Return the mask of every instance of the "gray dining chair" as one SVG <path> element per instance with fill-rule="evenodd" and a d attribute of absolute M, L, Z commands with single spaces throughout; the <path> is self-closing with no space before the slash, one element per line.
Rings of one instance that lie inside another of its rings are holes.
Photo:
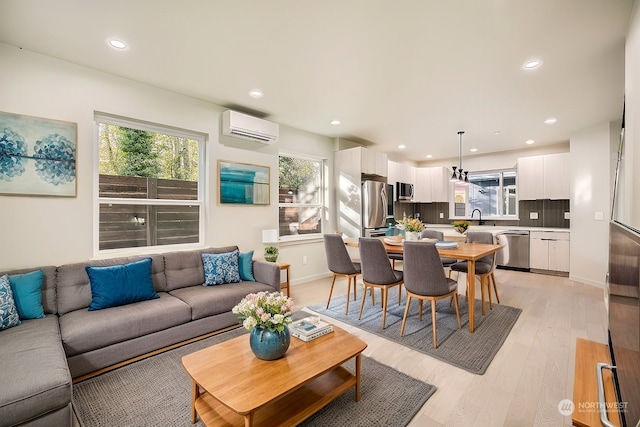
<path fill-rule="evenodd" d="M 364 290 L 358 319 L 361 319 L 366 297 L 367 290 L 371 289 L 372 305 L 375 305 L 374 290 L 377 288 L 381 290 L 382 298 L 382 329 L 385 329 L 387 305 L 388 301 L 388 290 L 393 287 L 398 286 L 398 304 L 400 304 L 402 291 L 403 277 L 403 272 L 393 269 L 390 263 L 385 247 L 381 240 L 374 238 L 359 238 L 359 248 Z"/>
<path fill-rule="evenodd" d="M 357 276 L 361 274 L 361 263 L 353 262 L 346 248 L 345 242 L 339 234 L 324 234 L 325 249 L 328 267 L 332 274 L 332 280 L 328 302 L 326 308 L 328 309 L 329 307 L 335 282 L 337 277 L 346 277 L 348 281 L 348 286 L 347 290 L 345 314 L 348 314 L 349 304 L 351 289 L 351 284 L 353 281 L 353 299 L 356 300 L 356 292 L 357 288 L 356 284 Z"/>
<path fill-rule="evenodd" d="M 407 294 L 407 300 L 402 323 L 400 335 L 404 335 L 405 326 L 412 299 L 419 299 L 419 320 L 422 321 L 423 300 L 431 300 L 433 338 L 433 346 L 437 349 L 436 314 L 436 302 L 441 299 L 452 298 L 455 304 L 458 325 L 459 329 L 461 325 L 457 290 L 458 286 L 457 282 L 445 276 L 440 257 L 434 243 L 404 242 L 404 283 Z"/>
<path fill-rule="evenodd" d="M 482 314 L 485 315 L 485 287 L 488 295 L 490 309 L 492 309 L 491 282 L 493 280 L 493 289 L 495 293 L 498 304 L 499 300 L 494 272 L 495 268 L 495 253 L 487 256 L 480 259 L 475 262 L 475 275 L 480 280 L 481 288 Z M 476 242 L 481 243 L 494 244 L 494 237 L 492 233 L 488 232 L 468 232 L 466 242 L 471 243 Z M 468 265 L 467 261 L 461 261 L 454 264 L 449 268 L 453 271 L 468 273 Z M 469 283 L 467 279 L 467 286 L 474 286 L 475 284 Z"/>
<path fill-rule="evenodd" d="M 422 234 L 422 238 L 436 239 L 439 241 L 444 241 L 444 236 L 443 232 L 435 230 L 423 230 Z M 459 261 L 454 258 L 445 257 L 441 257 L 443 267 L 448 268 L 452 265 Z M 449 278 L 450 276 L 451 270 L 449 270 Z"/>

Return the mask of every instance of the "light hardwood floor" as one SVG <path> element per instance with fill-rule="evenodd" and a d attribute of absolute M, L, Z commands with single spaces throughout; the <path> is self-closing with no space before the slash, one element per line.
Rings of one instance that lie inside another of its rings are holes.
<path fill-rule="evenodd" d="M 574 282 L 568 278 L 504 270 L 495 270 L 501 303 L 523 309 L 522 313 L 507 339 L 484 375 L 475 375 L 369 333 L 334 320 L 340 327 L 353 333 L 369 344 L 364 354 L 407 374 L 436 386 L 437 390 L 411 422 L 410 427 L 449 426 L 571 426 L 571 418 L 562 416 L 556 407 L 563 398 L 572 399 L 576 337 L 606 343 L 606 313 L 602 289 Z M 330 284 L 329 278 L 292 286 L 292 297 L 298 308 L 327 301 Z M 346 280 L 337 279 L 334 296 L 346 293 Z M 459 281 L 459 292 L 464 293 L 464 274 Z M 358 302 L 362 296 L 362 288 L 358 285 Z"/>

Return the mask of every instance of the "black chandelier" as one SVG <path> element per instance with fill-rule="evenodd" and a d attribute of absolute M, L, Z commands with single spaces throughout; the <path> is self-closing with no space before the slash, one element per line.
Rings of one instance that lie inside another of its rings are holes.
<path fill-rule="evenodd" d="M 468 175 L 469 171 L 464 171 L 462 167 L 462 136 L 466 131 L 458 131 L 459 139 L 459 166 L 452 166 L 453 172 L 450 181 L 459 183 L 465 185 L 469 185 Z"/>

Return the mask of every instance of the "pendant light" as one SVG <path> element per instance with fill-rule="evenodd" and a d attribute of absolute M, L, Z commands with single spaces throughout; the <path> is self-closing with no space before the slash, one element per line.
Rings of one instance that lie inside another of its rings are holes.
<path fill-rule="evenodd" d="M 459 162 L 458 166 L 452 166 L 453 172 L 450 181 L 460 183 L 464 185 L 469 185 L 468 175 L 469 171 L 464 171 L 462 167 L 462 136 L 466 131 L 458 131 L 459 139 Z"/>

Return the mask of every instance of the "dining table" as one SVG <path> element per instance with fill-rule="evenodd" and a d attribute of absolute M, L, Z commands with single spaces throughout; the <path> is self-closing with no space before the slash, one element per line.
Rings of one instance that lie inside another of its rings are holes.
<path fill-rule="evenodd" d="M 436 246 L 440 256 L 450 258 L 467 261 L 468 265 L 467 274 L 467 285 L 468 301 L 475 301 L 475 265 L 476 261 L 484 257 L 495 253 L 505 246 L 504 245 L 473 242 L 468 243 L 464 242 L 458 242 L 457 245 L 443 248 Z M 378 237 L 383 243 L 388 254 L 403 254 L 403 246 L 402 242 L 395 242 L 391 243 L 383 237 Z M 475 329 L 475 304 L 468 303 L 469 326 L 469 330 L 472 334 Z M 358 246 L 358 239 L 349 239 L 344 242 L 350 246 Z M 424 242 L 433 241 L 429 239 L 419 240 Z"/>

